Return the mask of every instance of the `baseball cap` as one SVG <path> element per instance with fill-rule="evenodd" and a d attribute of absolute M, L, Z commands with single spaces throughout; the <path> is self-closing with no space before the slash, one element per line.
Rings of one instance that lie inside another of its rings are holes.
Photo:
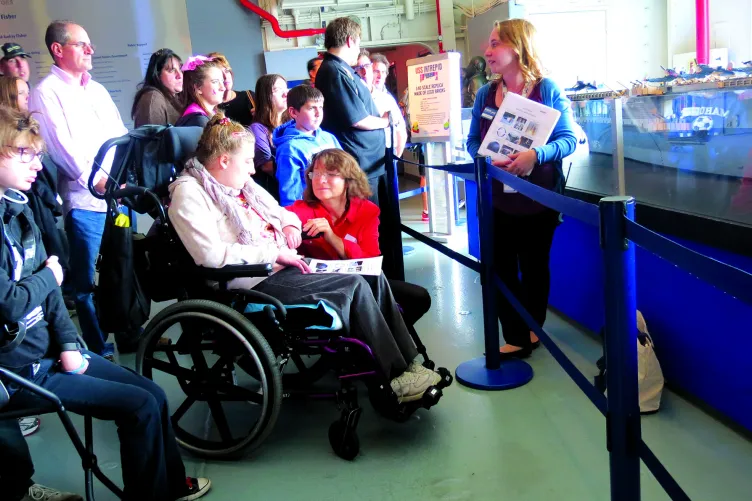
<path fill-rule="evenodd" d="M 15 57 L 21 57 L 30 58 L 31 56 L 25 52 L 21 46 L 15 43 L 4 43 L 1 48 L 3 52 L 3 56 L 2 59 L 11 59 Z"/>

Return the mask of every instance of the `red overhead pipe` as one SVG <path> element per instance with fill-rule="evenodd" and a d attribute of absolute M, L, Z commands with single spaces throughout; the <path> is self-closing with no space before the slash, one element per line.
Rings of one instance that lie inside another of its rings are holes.
<path fill-rule="evenodd" d="M 255 13 L 270 23 L 275 34 L 282 38 L 304 37 L 313 36 L 325 33 L 325 28 L 306 29 L 286 30 L 282 30 L 276 17 L 275 17 L 268 12 L 262 9 L 248 0 L 240 0 L 241 5 Z"/>
<path fill-rule="evenodd" d="M 696 0 L 696 55 L 698 64 L 709 64 L 710 54 L 710 41 L 709 18 L 709 0 Z"/>
<path fill-rule="evenodd" d="M 438 43 L 439 53 L 444 53 L 443 44 L 442 30 L 441 23 L 441 18 L 439 0 L 436 0 L 437 26 L 438 24 Z M 409 0 L 407 1 L 413 1 Z"/>

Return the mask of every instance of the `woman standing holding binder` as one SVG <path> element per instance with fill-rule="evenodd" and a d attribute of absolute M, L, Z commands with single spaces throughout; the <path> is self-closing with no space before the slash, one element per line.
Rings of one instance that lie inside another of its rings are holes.
<path fill-rule="evenodd" d="M 483 86 L 476 95 L 467 145 L 469 152 L 475 157 L 496 113 L 508 92 L 512 92 L 560 111 L 561 115 L 546 145 L 510 155 L 509 160 L 493 161 L 494 165 L 544 188 L 561 192 L 563 187 L 562 159 L 575 151 L 576 141 L 569 101 L 553 81 L 543 77 L 543 69 L 534 44 L 535 28 L 530 22 L 522 19 L 512 19 L 495 23 L 484 55 L 491 72 L 502 77 Z M 519 193 L 505 193 L 501 184 L 493 181 L 494 231 L 494 266 L 499 277 L 515 295 L 539 325 L 543 325 L 546 316 L 550 286 L 549 256 L 555 230 L 559 222 L 559 214 Z M 539 344 L 539 340 L 507 300 L 498 293 L 497 310 L 506 344 L 499 349 L 503 358 L 527 358 Z"/>

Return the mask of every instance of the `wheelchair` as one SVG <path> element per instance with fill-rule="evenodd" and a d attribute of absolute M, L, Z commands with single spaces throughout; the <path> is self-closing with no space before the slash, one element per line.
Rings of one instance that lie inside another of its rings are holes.
<path fill-rule="evenodd" d="M 273 429 L 285 398 L 331 399 L 337 403 L 341 415 L 329 427 L 328 435 L 332 450 L 343 459 L 353 460 L 361 450 L 356 429 L 362 413 L 355 381 L 364 382 L 372 406 L 381 416 L 403 423 L 419 408 L 431 409 L 454 379 L 445 367 L 436 370 L 443 377 L 440 383 L 429 388 L 420 400 L 400 404 L 387 379 L 379 373 L 370 347 L 362 341 L 352 338 L 331 318 L 324 305 L 285 305 L 272 296 L 253 290 L 229 290 L 228 283 L 235 278 L 271 276 L 272 264 L 226 266 L 220 270 L 196 266 L 170 225 L 163 199 L 166 187 L 130 186 L 119 188 L 126 179 L 140 178 L 124 171 L 124 165 L 113 165 L 105 194 L 101 196 L 93 190 L 94 171 L 90 180 L 92 193 L 108 201 L 135 196 L 152 201 L 157 219 L 148 237 L 133 242 L 137 275 L 146 295 L 156 302 L 178 300 L 158 313 L 145 327 L 136 358 L 136 371 L 168 390 L 179 390 L 186 397 L 173 410 L 171 418 L 177 440 L 182 447 L 198 456 L 217 459 L 235 458 L 260 446 Z M 175 176 L 195 148 L 201 128 L 169 128 L 164 131 L 161 162 L 173 165 Z M 112 146 L 127 147 L 132 138 L 125 136 L 104 143 L 97 156 L 96 166 Z M 330 372 L 334 372 L 340 389 L 323 392 L 314 385 Z M 435 368 L 415 330 L 408 327 L 426 367 Z"/>

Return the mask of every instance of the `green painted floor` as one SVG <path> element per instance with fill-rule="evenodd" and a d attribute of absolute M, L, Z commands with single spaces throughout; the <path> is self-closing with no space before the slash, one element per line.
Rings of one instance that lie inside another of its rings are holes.
<path fill-rule="evenodd" d="M 339 415 L 331 402 L 285 402 L 274 432 L 262 447 L 244 459 L 233 462 L 209 462 L 185 457 L 190 475 L 211 477 L 214 487 L 206 500 L 377 501 L 418 499 L 433 500 L 606 501 L 609 497 L 608 455 L 605 448 L 605 421 L 543 347 L 529 360 L 536 373 L 532 383 L 508 392 L 489 393 L 467 389 L 456 384 L 446 390 L 441 403 L 430 411 L 418 411 L 407 423 L 397 424 L 376 416 L 363 394 L 364 414 L 359 427 L 362 454 L 352 463 L 344 462 L 331 452 L 327 437 L 328 426 Z M 666 391 L 660 413 L 642 418 L 643 436 L 693 500 L 749 501 L 752 497 L 752 443 L 680 397 Z M 433 359 L 451 369 L 483 352 L 481 297 L 477 275 L 424 246 L 406 239 L 404 243 L 416 246 L 416 251 L 405 258 L 408 279 L 429 289 L 434 302 L 432 310 L 416 326 Z M 55 417 L 44 417 L 41 431 L 28 439 L 37 468 L 36 481 L 65 490 L 83 491 L 83 477 L 74 451 Z M 588 377 L 593 376 L 600 349 L 594 338 L 551 313 L 546 329 Z M 120 481 L 116 428 L 111 423 L 95 423 L 96 449 L 105 472 Z M 648 471 L 643 467 L 642 488 L 643 500 L 663 500 L 667 497 Z M 421 228 L 414 205 L 408 203 L 405 212 Z M 98 501 L 116 499 L 98 486 Z M 134 366 L 134 355 L 120 357 L 125 366 Z M 177 389 L 167 386 L 168 394 L 178 398 Z"/>

